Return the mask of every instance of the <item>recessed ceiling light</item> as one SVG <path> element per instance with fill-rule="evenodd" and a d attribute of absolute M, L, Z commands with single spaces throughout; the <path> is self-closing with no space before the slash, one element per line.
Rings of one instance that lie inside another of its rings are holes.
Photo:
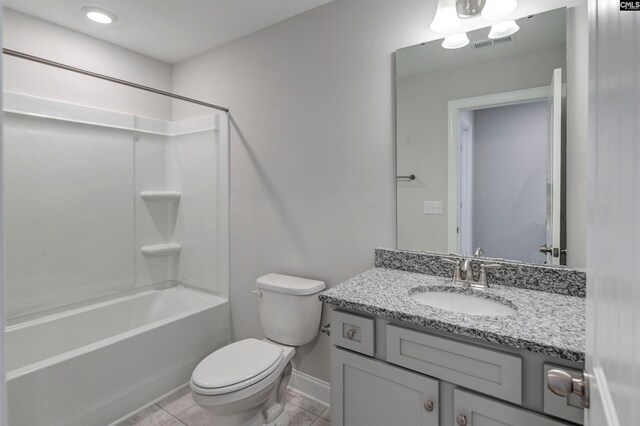
<path fill-rule="evenodd" d="M 104 24 L 109 24 L 113 22 L 117 21 L 117 16 L 111 12 L 97 7 L 91 6 L 86 6 L 81 8 L 82 12 L 91 20 L 97 23 Z"/>

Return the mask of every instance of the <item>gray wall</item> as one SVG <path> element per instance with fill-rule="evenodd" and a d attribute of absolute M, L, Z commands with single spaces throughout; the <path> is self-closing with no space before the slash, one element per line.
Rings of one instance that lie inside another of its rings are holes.
<path fill-rule="evenodd" d="M 486 256 L 515 259 L 544 264 L 545 257 L 537 249 L 546 242 L 546 186 L 547 156 L 549 141 L 547 124 L 549 111 L 548 104 L 544 101 L 477 110 L 474 113 L 473 161 L 473 247 L 482 247 Z"/>
<path fill-rule="evenodd" d="M 4 47 L 20 51 L 77 67 L 165 90 L 171 90 L 172 65 L 168 64 L 40 19 L 5 8 L 2 26 Z M 132 114 L 161 119 L 172 119 L 172 103 L 169 98 L 81 75 L 4 55 L 3 90 Z"/>
<path fill-rule="evenodd" d="M 261 335 L 256 301 L 249 293 L 259 275 L 271 272 L 287 273 L 325 280 L 332 286 L 372 266 L 374 247 L 395 245 L 395 146 L 394 53 L 396 49 L 439 37 L 428 32 L 428 24 L 435 11 L 436 2 L 420 0 L 336 0 L 330 3 L 175 65 L 173 83 L 174 91 L 228 106 L 231 110 L 231 287 L 232 331 L 236 339 Z M 329 341 L 323 334 L 317 341 L 300 349 L 295 366 L 304 372 L 325 380 L 329 377 Z M 519 16 L 578 2 L 571 0 L 520 0 L 518 12 Z"/>

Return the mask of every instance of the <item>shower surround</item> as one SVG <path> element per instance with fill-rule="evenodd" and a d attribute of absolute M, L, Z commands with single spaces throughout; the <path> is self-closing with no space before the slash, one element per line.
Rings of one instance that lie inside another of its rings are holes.
<path fill-rule="evenodd" d="M 194 117 L 178 121 L 145 117 L 4 91 L 4 199 L 6 274 L 8 411 L 11 424 L 105 425 L 186 383 L 194 366 L 207 354 L 228 343 L 229 316 L 228 299 L 228 227 L 229 177 L 228 115 L 204 108 Z"/>

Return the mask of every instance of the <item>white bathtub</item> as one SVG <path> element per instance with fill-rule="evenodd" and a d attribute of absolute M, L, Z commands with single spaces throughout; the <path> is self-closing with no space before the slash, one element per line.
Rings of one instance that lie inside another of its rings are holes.
<path fill-rule="evenodd" d="M 48 426 L 61 425 L 104 426 L 187 382 L 193 369 L 206 355 L 228 343 L 229 309 L 227 300 L 216 296 L 182 287 L 173 287 L 162 290 L 151 290 L 13 325 L 5 329 L 6 345 L 9 426 Z"/>

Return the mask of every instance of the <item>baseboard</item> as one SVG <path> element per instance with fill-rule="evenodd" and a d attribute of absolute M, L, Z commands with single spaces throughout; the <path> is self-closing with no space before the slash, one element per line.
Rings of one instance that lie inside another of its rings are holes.
<path fill-rule="evenodd" d="M 330 385 L 329 383 L 307 374 L 294 369 L 292 372 L 290 383 L 290 387 L 302 395 L 323 405 L 328 406 L 330 405 Z"/>

